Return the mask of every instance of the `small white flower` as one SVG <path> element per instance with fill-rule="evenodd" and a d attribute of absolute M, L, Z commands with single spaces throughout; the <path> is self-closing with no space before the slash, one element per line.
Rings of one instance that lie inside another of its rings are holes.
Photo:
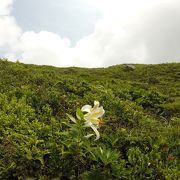
<path fill-rule="evenodd" d="M 99 127 L 101 120 L 102 116 L 104 115 L 105 111 L 102 106 L 100 108 L 99 105 L 100 103 L 98 101 L 94 101 L 94 107 L 90 106 L 91 105 L 86 105 L 81 108 L 81 109 L 83 112 L 87 112 L 84 116 L 85 122 L 85 126 L 87 127 L 91 127 L 95 133 L 96 135 L 96 139 L 94 140 L 98 140 L 100 137 L 99 131 L 96 129 Z"/>

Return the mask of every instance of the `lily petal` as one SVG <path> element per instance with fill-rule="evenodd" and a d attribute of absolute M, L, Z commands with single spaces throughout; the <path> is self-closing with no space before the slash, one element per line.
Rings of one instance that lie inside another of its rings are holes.
<path fill-rule="evenodd" d="M 90 113 L 92 108 L 92 106 L 90 105 L 85 105 L 80 109 L 84 112 L 86 112 Z"/>
<path fill-rule="evenodd" d="M 89 138 L 95 134 L 89 134 L 83 137 L 88 138 Z"/>
<path fill-rule="evenodd" d="M 94 105 L 95 107 L 99 107 L 99 103 L 100 105 L 99 101 L 94 101 Z"/>
<path fill-rule="evenodd" d="M 86 127 L 91 127 L 92 124 L 93 126 L 92 122 L 90 122 L 86 121 L 84 125 Z"/>
<path fill-rule="evenodd" d="M 99 132 L 94 125 L 89 126 L 92 128 L 96 135 L 96 137 L 95 141 L 99 139 L 100 137 L 100 133 Z"/>
<path fill-rule="evenodd" d="M 101 120 L 97 118 L 91 117 L 91 119 L 87 119 L 86 121 L 88 122 L 86 123 L 90 122 L 95 125 L 98 125 Z"/>
<path fill-rule="evenodd" d="M 103 108 L 104 107 L 99 107 L 94 109 L 93 107 L 93 112 L 92 110 L 91 115 L 95 118 L 99 118 L 103 116 L 105 112 Z"/>

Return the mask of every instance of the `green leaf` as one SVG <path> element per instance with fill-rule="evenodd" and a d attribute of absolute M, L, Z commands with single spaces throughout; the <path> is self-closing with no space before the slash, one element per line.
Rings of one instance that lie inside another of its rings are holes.
<path fill-rule="evenodd" d="M 80 120 L 84 119 L 84 116 L 82 111 L 80 110 L 82 109 L 77 108 L 76 113 L 76 117 Z"/>
<path fill-rule="evenodd" d="M 26 157 L 28 160 L 32 160 L 33 159 L 32 154 L 32 152 L 27 148 L 25 148 L 26 153 Z"/>
<path fill-rule="evenodd" d="M 67 113 L 66 114 L 69 118 L 69 119 L 75 123 L 76 123 L 76 119 L 71 115 Z"/>

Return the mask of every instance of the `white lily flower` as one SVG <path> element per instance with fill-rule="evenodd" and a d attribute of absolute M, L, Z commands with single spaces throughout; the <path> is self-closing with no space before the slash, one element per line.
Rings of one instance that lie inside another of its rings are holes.
<path fill-rule="evenodd" d="M 87 112 L 88 113 L 84 115 L 84 118 L 86 122 L 85 121 L 85 126 L 90 127 L 92 128 L 96 135 L 96 139 L 94 140 L 98 140 L 100 137 L 99 131 L 96 129 L 98 128 L 101 121 L 102 116 L 104 115 L 105 111 L 102 106 L 100 108 L 99 105 L 100 103 L 98 101 L 94 101 L 94 105 L 93 109 L 92 106 L 88 105 L 83 106 L 81 109 L 83 112 Z"/>

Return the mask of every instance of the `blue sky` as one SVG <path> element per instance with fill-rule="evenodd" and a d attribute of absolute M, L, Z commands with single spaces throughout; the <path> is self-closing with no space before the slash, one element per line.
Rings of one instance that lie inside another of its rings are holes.
<path fill-rule="evenodd" d="M 12 14 L 16 19 L 21 28 L 25 31 L 32 30 L 38 32 L 44 30 L 56 33 L 63 37 L 67 37 L 71 39 L 72 46 L 79 40 L 84 36 L 86 36 L 94 31 L 94 27 L 96 22 L 101 16 L 100 11 L 96 8 L 90 6 L 82 1 L 76 0 L 17 0 L 14 2 Z"/>
<path fill-rule="evenodd" d="M 173 62 L 180 62 L 180 1 L 178 0 L 86 0 L 1 0 L 0 7 L 0 57 L 7 58 L 12 61 L 18 60 L 24 63 L 50 65 L 61 67 L 73 66 L 88 67 L 103 67 L 125 63 L 140 63 L 149 64 Z"/>

